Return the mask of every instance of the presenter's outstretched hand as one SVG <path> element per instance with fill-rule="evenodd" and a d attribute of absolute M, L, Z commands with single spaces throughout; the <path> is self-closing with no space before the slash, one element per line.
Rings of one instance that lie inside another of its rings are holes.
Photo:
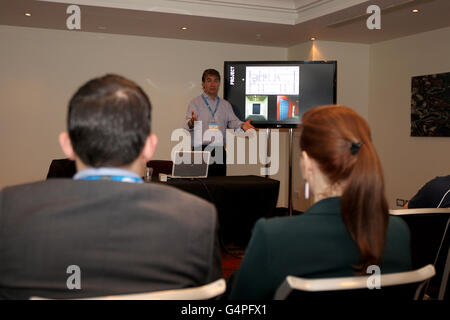
<path fill-rule="evenodd" d="M 198 121 L 198 119 L 193 110 L 192 112 L 192 116 L 188 123 L 189 128 L 193 128 L 194 124 L 194 121 Z"/>
<path fill-rule="evenodd" d="M 254 129 L 254 127 L 251 123 L 252 119 L 253 120 L 252 118 L 248 120 L 241 125 L 241 128 L 245 131 L 249 130 L 250 129 Z"/>

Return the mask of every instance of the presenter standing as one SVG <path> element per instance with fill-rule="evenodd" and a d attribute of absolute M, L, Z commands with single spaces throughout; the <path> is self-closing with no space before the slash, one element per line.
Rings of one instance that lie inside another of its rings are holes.
<path fill-rule="evenodd" d="M 211 157 L 208 172 L 208 176 L 226 176 L 226 153 L 225 149 L 226 143 L 226 129 L 241 129 L 244 131 L 254 128 L 251 123 L 252 118 L 245 122 L 240 121 L 234 113 L 231 104 L 227 101 L 218 97 L 218 93 L 220 85 L 220 75 L 218 71 L 213 69 L 208 69 L 203 72 L 202 81 L 203 93 L 199 96 L 195 98 L 189 103 L 186 115 L 185 128 L 191 132 L 191 144 L 194 150 L 202 150 L 211 151 Z"/>

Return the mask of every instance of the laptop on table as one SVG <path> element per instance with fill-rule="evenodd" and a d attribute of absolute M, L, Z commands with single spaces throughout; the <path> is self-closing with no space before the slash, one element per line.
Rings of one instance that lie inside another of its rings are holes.
<path fill-rule="evenodd" d="M 172 174 L 168 177 L 173 178 L 207 178 L 208 174 L 208 170 L 210 158 L 210 151 L 178 151 L 174 153 L 173 159 Z"/>

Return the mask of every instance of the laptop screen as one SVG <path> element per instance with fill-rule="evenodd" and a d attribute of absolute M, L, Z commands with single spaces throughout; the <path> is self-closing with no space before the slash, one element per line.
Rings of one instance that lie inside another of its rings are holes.
<path fill-rule="evenodd" d="M 206 178 L 208 173 L 208 166 L 210 155 L 210 151 L 176 151 L 174 157 L 173 161 L 172 176 L 174 178 Z"/>

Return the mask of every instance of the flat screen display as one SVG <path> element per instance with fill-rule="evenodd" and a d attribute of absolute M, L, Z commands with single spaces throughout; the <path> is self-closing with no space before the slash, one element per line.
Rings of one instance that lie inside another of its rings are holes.
<path fill-rule="evenodd" d="M 224 65 L 224 99 L 230 102 L 236 115 L 240 120 L 245 121 L 252 119 L 252 124 L 256 127 L 262 128 L 267 127 L 295 127 L 300 123 L 302 115 L 308 110 L 317 106 L 336 103 L 336 89 L 337 65 L 336 61 L 271 61 L 267 62 L 255 61 L 226 61 Z"/>

